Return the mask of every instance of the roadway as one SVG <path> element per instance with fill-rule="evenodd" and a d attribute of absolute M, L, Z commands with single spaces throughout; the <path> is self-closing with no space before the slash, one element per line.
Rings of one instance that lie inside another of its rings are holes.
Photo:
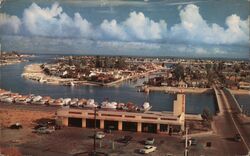
<path fill-rule="evenodd" d="M 243 127 L 239 118 L 239 116 L 241 113 L 239 109 L 230 96 L 226 91 L 215 87 L 215 89 L 217 89 L 218 93 L 218 98 L 220 98 L 221 102 L 220 108 L 221 110 L 220 115 L 217 115 L 214 119 L 214 124 L 217 134 L 221 137 L 222 141 L 222 146 L 227 150 L 223 150 L 225 151 L 225 155 L 233 155 L 231 156 L 240 155 L 245 155 L 248 153 L 249 149 L 249 136 L 250 136 L 245 128 L 246 127 Z M 234 139 L 236 134 L 240 134 L 242 138 L 241 141 L 238 142 Z"/>

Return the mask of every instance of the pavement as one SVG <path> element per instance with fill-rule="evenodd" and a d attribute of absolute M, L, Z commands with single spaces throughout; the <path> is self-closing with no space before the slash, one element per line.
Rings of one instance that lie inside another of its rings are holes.
<path fill-rule="evenodd" d="M 217 135 L 221 137 L 221 145 L 226 149 L 224 155 L 232 156 L 239 155 L 246 155 L 248 152 L 248 145 L 244 142 L 247 142 L 244 140 L 249 140 L 249 135 L 246 129 L 242 126 L 240 121 L 238 117 L 240 113 L 237 107 L 229 96 L 227 92 L 221 89 L 218 89 L 219 95 L 219 97 L 221 101 L 221 115 L 214 117 L 214 125 Z M 240 134 L 242 137 L 242 141 L 238 142 L 234 139 L 234 138 L 236 134 Z"/>

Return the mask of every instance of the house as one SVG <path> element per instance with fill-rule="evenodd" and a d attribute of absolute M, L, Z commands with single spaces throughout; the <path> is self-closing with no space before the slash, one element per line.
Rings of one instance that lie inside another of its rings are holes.
<path fill-rule="evenodd" d="M 241 81 L 240 83 L 239 81 L 239 88 L 242 89 L 250 89 L 250 83 L 248 82 Z"/>
<path fill-rule="evenodd" d="M 188 87 L 187 83 L 186 83 L 182 80 L 178 83 L 178 87 L 181 88 L 187 88 Z"/>

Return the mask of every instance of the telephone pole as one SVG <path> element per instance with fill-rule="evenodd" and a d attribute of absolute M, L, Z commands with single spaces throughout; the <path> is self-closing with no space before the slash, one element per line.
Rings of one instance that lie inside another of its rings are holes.
<path fill-rule="evenodd" d="M 185 151 L 184 156 L 188 156 L 188 127 L 186 127 L 186 131 L 185 140 Z"/>

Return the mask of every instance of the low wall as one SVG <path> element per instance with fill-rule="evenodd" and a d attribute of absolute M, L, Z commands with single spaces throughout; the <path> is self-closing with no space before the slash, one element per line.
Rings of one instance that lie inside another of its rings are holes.
<path fill-rule="evenodd" d="M 213 88 L 216 98 L 218 106 L 218 111 L 217 115 L 222 115 L 223 111 L 222 113 L 223 108 L 221 98 L 220 94 L 221 95 L 215 87 L 213 87 Z"/>

